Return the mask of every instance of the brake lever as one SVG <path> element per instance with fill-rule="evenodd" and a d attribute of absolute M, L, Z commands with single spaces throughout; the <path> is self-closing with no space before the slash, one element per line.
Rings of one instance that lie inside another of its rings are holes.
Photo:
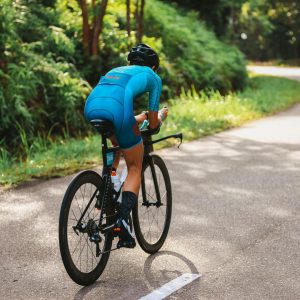
<path fill-rule="evenodd" d="M 183 134 L 182 133 L 178 133 L 177 135 L 176 133 L 176 138 L 179 138 L 180 140 L 180 142 L 178 146 L 176 147 L 179 149 L 182 143 L 183 139 Z"/>

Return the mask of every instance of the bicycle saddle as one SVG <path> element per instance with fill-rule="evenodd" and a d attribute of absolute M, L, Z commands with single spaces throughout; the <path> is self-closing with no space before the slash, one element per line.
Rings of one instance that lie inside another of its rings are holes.
<path fill-rule="evenodd" d="M 114 134 L 114 127 L 112 122 L 107 120 L 95 119 L 94 119 L 90 121 L 91 125 L 102 135 L 104 135 L 107 137 L 108 137 Z"/>

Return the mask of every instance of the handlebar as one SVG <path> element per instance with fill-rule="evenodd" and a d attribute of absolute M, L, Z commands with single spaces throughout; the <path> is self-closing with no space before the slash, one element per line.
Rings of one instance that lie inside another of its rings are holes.
<path fill-rule="evenodd" d="M 171 135 L 152 141 L 152 135 L 158 134 L 162 125 L 162 121 L 158 126 L 158 127 L 153 129 L 149 128 L 149 124 L 148 120 L 145 120 L 142 124 L 140 128 L 140 130 L 143 140 L 145 146 L 151 146 L 154 144 L 167 139 L 174 138 L 179 138 L 180 140 L 178 147 L 179 148 L 182 143 L 183 138 L 183 134 L 182 133 L 178 133 Z"/>
<path fill-rule="evenodd" d="M 151 141 L 153 140 L 144 140 L 144 144 L 147 145 L 152 145 L 156 143 L 160 142 L 167 139 L 174 138 L 179 138 L 180 140 L 180 144 L 179 142 L 178 149 L 182 143 L 183 138 L 183 134 L 181 133 L 177 133 L 175 134 L 174 134 L 161 138 L 157 140 Z"/>
<path fill-rule="evenodd" d="M 159 133 L 162 123 L 160 123 L 160 124 L 157 128 L 153 129 L 148 128 L 140 130 L 143 140 L 145 146 L 150 146 L 154 144 L 162 141 L 167 139 L 174 138 L 179 138 L 180 140 L 178 147 L 179 148 L 182 143 L 183 138 L 183 134 L 182 133 L 178 133 L 167 136 L 156 140 L 152 141 L 152 135 Z M 142 127 L 143 129 L 143 126 Z"/>
<path fill-rule="evenodd" d="M 161 122 L 158 126 L 158 127 L 152 129 L 149 127 L 149 123 L 148 120 L 145 120 L 142 124 L 140 128 L 141 135 L 144 137 L 146 136 L 150 136 L 156 134 L 158 134 L 160 130 L 160 128 L 162 124 Z"/>

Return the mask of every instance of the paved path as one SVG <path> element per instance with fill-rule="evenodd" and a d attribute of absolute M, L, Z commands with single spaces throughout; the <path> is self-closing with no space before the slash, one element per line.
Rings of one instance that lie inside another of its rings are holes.
<path fill-rule="evenodd" d="M 252 66 L 248 66 L 248 70 L 249 70 L 257 74 L 271 75 L 274 76 L 285 77 L 291 79 L 298 80 L 299 82 L 300 78 L 300 68 L 290 67 L 282 67 L 264 66 L 260 66 L 250 65 Z"/>
<path fill-rule="evenodd" d="M 61 201 L 65 190 L 73 176 L 36 183 L 0 194 L 0 299 L 138 299 L 185 273 L 199 273 L 203 276 L 170 296 L 169 299 L 300 299 L 300 216 L 300 104 L 284 113 L 206 138 L 182 145 L 181 149 L 166 149 L 159 152 L 169 168 L 173 186 L 174 200 L 174 211 L 169 237 L 161 252 L 150 257 L 138 247 L 132 250 L 122 250 L 113 252 L 107 267 L 101 278 L 92 286 L 83 288 L 73 283 L 66 273 L 61 261 L 58 246 L 58 218 Z"/>

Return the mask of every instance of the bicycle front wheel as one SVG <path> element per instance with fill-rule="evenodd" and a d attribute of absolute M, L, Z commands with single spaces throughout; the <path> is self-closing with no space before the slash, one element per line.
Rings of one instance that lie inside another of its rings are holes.
<path fill-rule="evenodd" d="M 67 272 L 74 282 L 81 285 L 88 285 L 96 281 L 104 270 L 108 260 L 112 243 L 112 239 L 109 234 L 101 235 L 98 229 L 99 220 L 101 211 L 95 208 L 97 198 L 102 191 L 103 186 L 101 176 L 93 171 L 84 171 L 74 178 L 66 192 L 62 203 L 59 222 L 59 241 L 61 256 Z M 98 244 L 94 242 L 96 236 Z"/>
<path fill-rule="evenodd" d="M 172 194 L 170 178 L 166 165 L 160 157 L 156 155 L 151 155 L 145 162 L 143 167 L 141 185 L 141 190 L 137 204 L 133 210 L 133 221 L 136 237 L 141 248 L 146 252 L 152 254 L 158 251 L 163 245 L 166 239 L 171 221 L 172 205 Z"/>

